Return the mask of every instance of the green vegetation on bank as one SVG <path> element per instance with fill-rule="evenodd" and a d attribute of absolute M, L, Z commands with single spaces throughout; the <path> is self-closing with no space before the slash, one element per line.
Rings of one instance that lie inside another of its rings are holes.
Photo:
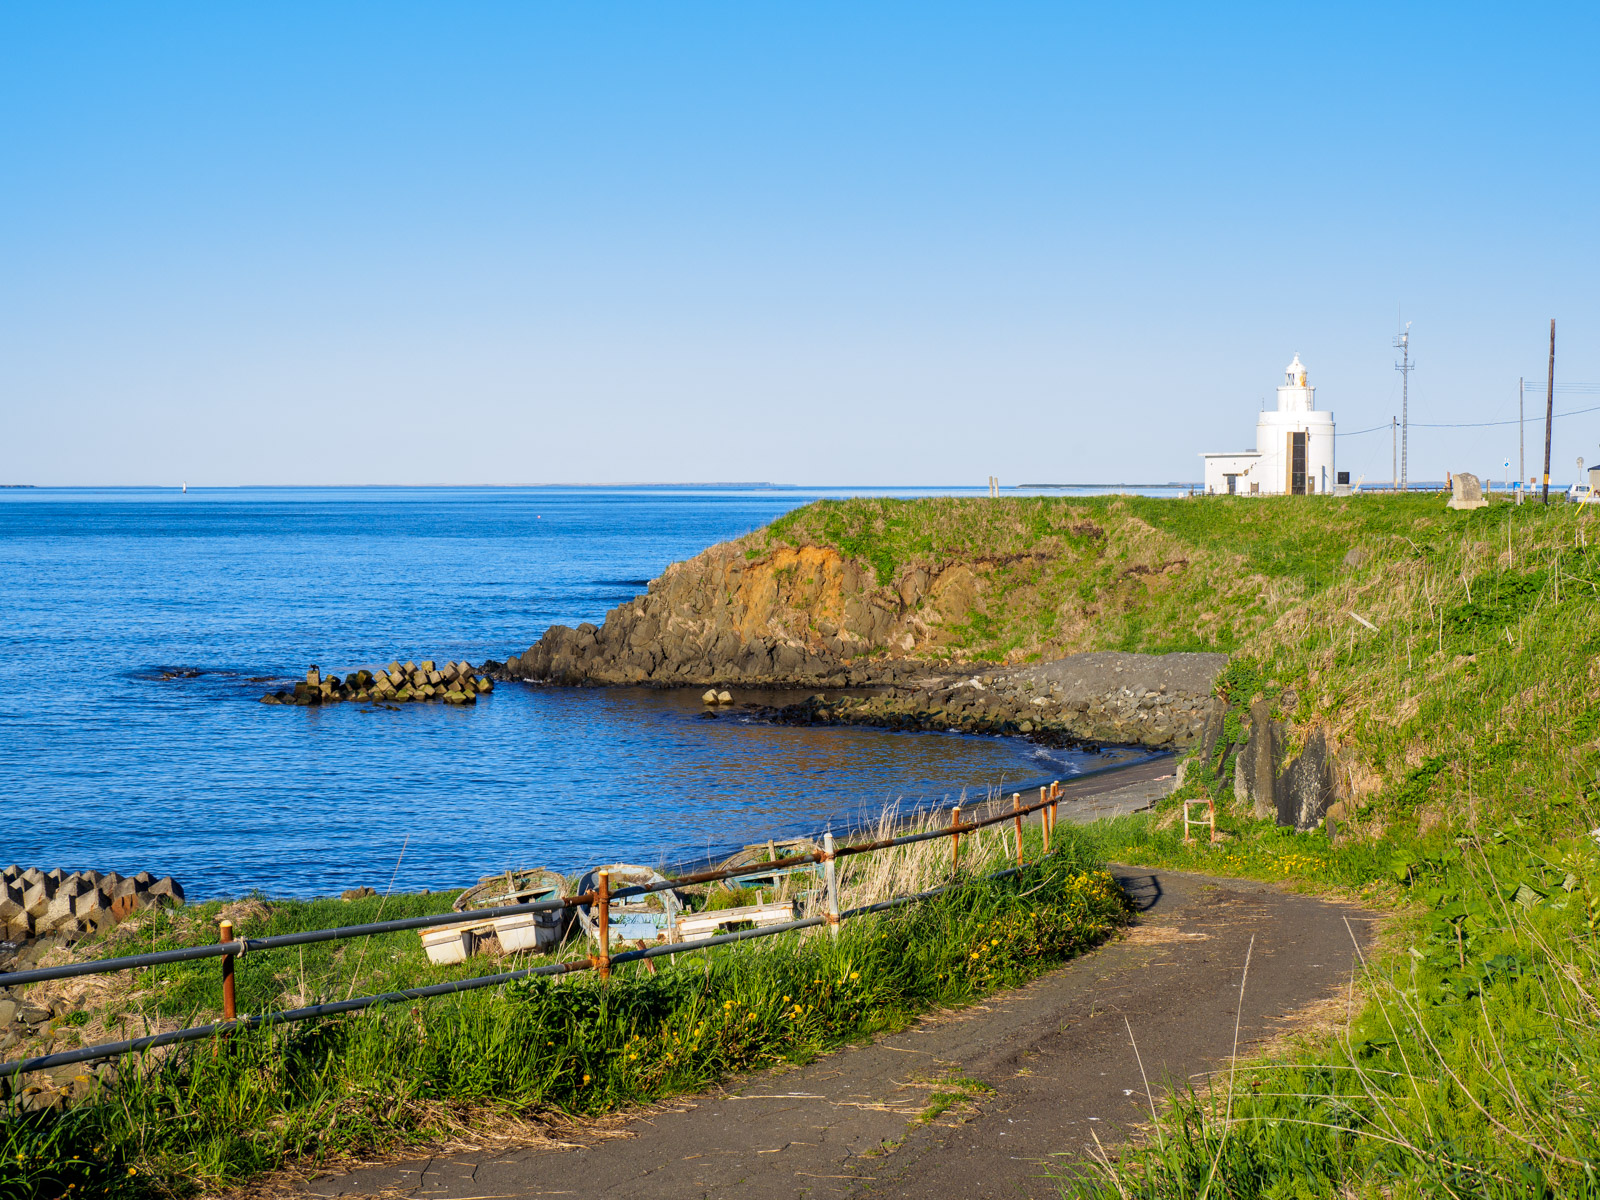
<path fill-rule="evenodd" d="M 609 983 L 587 975 L 542 979 L 195 1044 L 124 1063 L 120 1078 L 93 1101 L 56 1113 L 10 1112 L 0 1124 L 0 1195 L 21 1200 L 69 1195 L 160 1196 L 238 1183 L 290 1162 L 386 1151 L 437 1141 L 470 1126 L 512 1125 L 548 1114 L 598 1114 L 703 1088 L 733 1071 L 805 1060 L 844 1042 L 902 1026 L 919 1012 L 967 1003 L 992 990 L 1016 984 L 1096 943 L 1124 918 L 1124 903 L 1113 882 L 1071 835 L 1015 877 L 970 882 L 932 900 L 846 923 L 836 943 L 821 929 L 661 959 L 654 974 L 641 963 L 623 965 Z M 273 1008 L 449 978 L 453 969 L 427 966 L 414 933 L 319 946 L 249 955 L 238 964 L 240 1010 Z M 142 972 L 96 1022 L 168 1016 L 168 1025 L 215 1018 L 218 968 L 214 961 Z M 941 841 L 850 860 L 844 891 L 848 903 L 870 902 L 945 878 L 949 846 Z M 349 919 L 345 906 L 244 903 L 233 913 L 251 934 Z M 212 905 L 149 926 L 147 944 L 206 941 Z M 1008 862 L 1003 836 L 994 831 L 966 839 L 963 864 L 976 875 Z M 389 900 L 383 916 L 447 907 L 448 895 Z M 454 974 L 489 973 L 511 967 L 474 958 Z M 562 957 L 587 953 L 580 941 Z"/>
<path fill-rule="evenodd" d="M 921 569 L 933 575 L 955 565 L 971 570 L 972 586 L 965 612 L 943 624 L 926 652 L 993 661 L 1022 661 L 1104 649 L 1157 653 L 1179 650 L 1234 651 L 1284 613 L 1343 579 L 1349 551 L 1454 528 L 1437 496 L 1398 497 L 1209 497 L 1181 500 L 1125 496 L 980 500 L 941 498 L 908 501 L 878 498 L 818 502 L 797 510 L 749 536 L 745 553 L 755 556 L 772 546 L 830 546 L 870 567 L 878 587 L 893 590 L 907 572 Z M 931 594 L 917 605 L 937 603 Z"/>
<path fill-rule="evenodd" d="M 1600 552 L 1596 514 L 1571 507 L 1498 504 L 1475 512 L 1445 513 L 1436 500 L 1427 520 L 1409 520 L 1362 543 L 1368 555 L 1245 642 L 1220 684 L 1236 704 L 1266 695 L 1289 726 L 1290 754 L 1319 726 L 1336 746 L 1342 800 L 1332 830 L 1299 836 L 1254 819 L 1233 798 L 1231 761 L 1189 762 L 1183 795 L 1215 795 L 1225 838 L 1219 846 L 1184 845 L 1174 824 L 1176 798 L 1156 817 L 1124 820 L 1096 831 L 1098 849 L 1111 858 L 1282 881 L 1354 895 L 1394 914 L 1331 1026 L 1271 1059 L 1247 1060 L 1171 1106 L 1138 1151 L 1065 1185 L 1073 1195 L 1101 1197 L 1600 1196 L 1600 1154 L 1600 848 L 1588 831 L 1600 824 Z M 1365 497 L 1381 530 L 1390 498 Z"/>

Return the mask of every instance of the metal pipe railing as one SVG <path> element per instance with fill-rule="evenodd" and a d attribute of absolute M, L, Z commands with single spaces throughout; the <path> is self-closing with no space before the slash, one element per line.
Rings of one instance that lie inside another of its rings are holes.
<path fill-rule="evenodd" d="M 380 1004 L 405 1002 L 473 991 L 535 977 L 560 975 L 600 969 L 601 955 L 552 964 L 270 1013 L 247 1016 L 236 1019 L 0 1064 L 0 1078 L 24 1072 L 44 1070 L 223 1035 L 238 1030 L 266 1028 L 366 1009 Z M 736 931 L 689 942 L 664 944 L 612 955 L 606 960 L 610 966 L 710 948 L 830 924 L 829 916 L 814 916 L 783 923 Z M 960 881 L 920 892 L 846 910 L 837 915 L 840 922 L 931 898 L 972 882 L 986 882 L 1016 875 L 1019 869 L 1013 866 L 976 880 Z"/>
<path fill-rule="evenodd" d="M 0 987 L 223 956 L 225 979 L 237 956 L 253 951 L 445 925 L 476 925 L 503 915 L 547 911 L 602 901 L 609 915 L 609 901 L 697 883 L 716 881 L 810 860 L 827 867 L 827 912 L 822 915 L 699 939 L 613 954 L 603 941 L 597 954 L 581 959 L 246 1017 L 0 1064 L 0 1078 L 218 1036 L 237 1030 L 264 1028 L 366 1009 L 373 1006 L 461 993 L 535 977 L 560 975 L 592 969 L 606 979 L 614 966 L 826 925 L 836 933 L 842 921 L 928 899 L 972 882 L 999 880 L 1019 873 L 1021 817 L 1059 804 L 1060 784 L 1052 784 L 1037 803 L 1024 807 L 1015 794 L 1012 809 L 988 817 L 924 832 L 834 848 L 830 834 L 823 850 L 752 865 L 693 873 L 655 884 L 635 885 L 611 891 L 604 877 L 595 891 L 553 900 L 299 933 L 258 939 L 233 939 L 215 944 L 0 975 Z M 1018 865 L 972 881 L 957 880 L 936 888 L 843 911 L 838 910 L 834 859 L 946 837 L 954 838 L 1009 819 L 1018 821 Z"/>
<path fill-rule="evenodd" d="M 62 966 L 0 974 L 0 987 L 12 987 L 36 982 L 143 968 L 215 957 L 241 956 L 251 952 L 441 926 L 478 924 L 502 916 L 551 911 L 594 903 L 595 891 L 550 900 L 403 919 L 257 938 L 241 938 L 214 944 L 90 961 Z M 679 887 L 723 880 L 807 861 L 826 862 L 826 851 L 814 851 L 781 859 L 685 874 L 658 883 L 626 886 L 609 892 L 612 901 Z M 988 817 L 914 834 L 836 847 L 833 854 L 840 858 L 942 837 L 954 837 L 1011 819 L 1019 813 L 1009 810 Z M 1054 790 L 1051 797 L 1020 809 L 1020 815 L 1027 815 L 1060 802 Z"/>

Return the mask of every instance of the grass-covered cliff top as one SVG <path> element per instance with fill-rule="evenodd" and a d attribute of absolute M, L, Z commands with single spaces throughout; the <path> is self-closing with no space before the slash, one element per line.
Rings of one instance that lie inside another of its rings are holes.
<path fill-rule="evenodd" d="M 1220 649 L 1234 656 L 1218 685 L 1234 709 L 1216 762 L 1188 758 L 1184 787 L 1161 811 L 1107 824 L 1092 833 L 1108 860 L 1248 876 L 1337 892 L 1390 915 L 1375 951 L 1357 965 L 1347 990 L 1315 1022 L 1315 1031 L 1213 1078 L 1198 1095 L 1178 1096 L 1140 1148 L 1064 1190 L 1102 1199 L 1600 1195 L 1600 889 L 1600 508 L 1495 501 L 1478 511 L 1448 511 L 1442 495 L 1357 497 L 1140 499 L 867 500 L 809 505 L 749 539 L 752 558 L 784 545 L 832 547 L 869 567 L 878 587 L 904 596 L 916 572 L 965 578 L 966 615 L 935 602 L 928 651 L 950 648 L 1007 661 L 1092 649 Z M 1330 827 L 1302 835 L 1257 818 L 1234 798 L 1232 759 L 1244 706 L 1265 697 L 1295 753 L 1320 729 L 1332 748 L 1338 800 Z M 1219 843 L 1181 841 L 1180 800 L 1209 796 L 1218 806 Z"/>
<path fill-rule="evenodd" d="M 1407 541 L 1438 546 L 1484 525 L 1484 515 L 1447 512 L 1439 496 L 1369 497 L 1038 498 L 902 500 L 875 498 L 817 502 L 795 511 L 746 538 L 746 554 L 754 558 L 774 546 L 828 546 L 867 566 L 880 588 L 900 592 L 902 581 L 918 570 L 948 581 L 956 603 L 938 604 L 938 584 L 916 603 L 935 608 L 939 635 L 918 652 L 1002 661 L 1023 661 L 1103 648 L 1157 653 L 1175 650 L 1233 651 L 1277 618 L 1350 574 L 1346 556 L 1383 557 Z"/>

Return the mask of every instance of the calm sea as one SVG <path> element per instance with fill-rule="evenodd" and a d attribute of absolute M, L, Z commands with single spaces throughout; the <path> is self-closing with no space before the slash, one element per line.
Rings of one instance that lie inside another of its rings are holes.
<path fill-rule="evenodd" d="M 395 659 L 502 659 L 529 646 L 549 624 L 600 620 L 671 562 L 754 528 L 826 492 L 770 489 L 454 489 L 0 490 L 0 863 L 175 875 L 194 898 L 245 893 L 315 896 L 362 884 L 410 889 L 464 886 L 484 874 L 522 865 L 574 870 L 607 861 L 672 861 L 776 836 L 820 830 L 895 801 L 913 803 L 1022 785 L 1101 764 L 1083 756 L 1041 752 L 1019 740 L 850 729 L 777 728 L 736 719 L 700 720 L 697 693 L 640 689 L 548 689 L 508 683 L 470 711 L 419 704 L 389 711 L 351 704 L 321 709 L 263 706 L 257 697 L 314 663 L 333 673 Z"/>

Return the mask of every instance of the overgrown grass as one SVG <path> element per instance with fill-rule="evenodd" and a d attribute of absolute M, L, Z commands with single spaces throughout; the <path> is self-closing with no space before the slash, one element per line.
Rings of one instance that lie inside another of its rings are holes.
<path fill-rule="evenodd" d="M 1221 683 L 1235 704 L 1265 695 L 1289 727 L 1291 753 L 1318 726 L 1337 744 L 1342 799 L 1330 832 L 1295 835 L 1250 818 L 1232 798 L 1230 759 L 1223 752 L 1210 775 L 1192 758 L 1183 794 L 1217 796 L 1227 840 L 1215 847 L 1182 844 L 1169 813 L 1114 823 L 1094 835 L 1107 856 L 1332 888 L 1396 912 L 1378 949 L 1353 984 L 1350 1019 L 1275 1060 L 1241 1062 L 1231 1094 L 1226 1073 L 1199 1093 L 1178 1098 L 1137 1152 L 1066 1187 L 1073 1194 L 1099 1197 L 1564 1196 L 1600 1194 L 1595 1062 L 1600 1061 L 1600 850 L 1587 831 L 1600 823 L 1600 743 L 1600 551 L 1589 545 L 1596 517 L 1572 508 L 1499 505 L 1405 523 L 1368 546 L 1372 556 L 1249 640 Z"/>
<path fill-rule="evenodd" d="M 836 942 L 820 930 L 684 954 L 651 975 L 642 964 L 625 964 L 608 983 L 587 975 L 544 979 L 204 1043 L 128 1066 L 100 1100 L 57 1115 L 12 1113 L 0 1126 L 0 1195 L 21 1198 L 85 1194 L 142 1196 L 178 1193 L 245 1180 L 290 1161 L 387 1150 L 440 1138 L 471 1123 L 548 1113 L 597 1114 L 704 1087 L 733 1071 L 807 1059 L 838 1044 L 897 1027 L 930 1008 L 957 1005 L 1027 978 L 1101 940 L 1124 916 L 1122 896 L 1086 850 L 1087 842 L 1068 833 L 1052 855 L 1006 880 L 973 879 L 934 900 L 847 923 Z M 948 844 L 850 861 L 846 900 L 865 903 L 881 889 L 947 877 Z M 975 874 L 1003 865 L 1015 850 L 998 831 L 968 840 L 963 859 Z M 185 972 L 145 982 L 153 992 L 184 991 L 187 1015 L 203 1015 L 205 984 Z M 262 966 L 249 994 L 281 1000 L 292 972 Z M 345 946 L 347 979 L 369 981 L 347 964 L 359 943 Z"/>

